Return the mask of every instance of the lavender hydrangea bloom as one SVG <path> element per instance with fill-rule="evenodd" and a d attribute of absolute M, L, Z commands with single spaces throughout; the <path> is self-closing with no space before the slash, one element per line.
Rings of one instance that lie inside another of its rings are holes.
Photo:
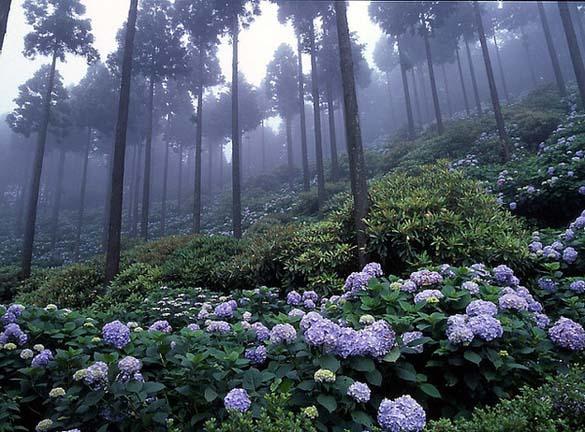
<path fill-rule="evenodd" d="M 474 300 L 467 306 L 466 311 L 467 315 L 471 317 L 481 315 L 495 316 L 497 314 L 498 310 L 497 306 L 493 302 L 481 300 Z"/>
<path fill-rule="evenodd" d="M 470 344 L 474 337 L 474 333 L 468 324 L 468 317 L 465 315 L 456 314 L 448 318 L 447 323 L 447 327 L 446 334 L 449 342 L 455 345 L 465 345 Z"/>
<path fill-rule="evenodd" d="M 538 283 L 539 287 L 545 291 L 551 293 L 555 291 L 556 291 L 557 286 L 555 281 L 549 278 L 539 278 Z"/>
<path fill-rule="evenodd" d="M 305 331 L 313 325 L 319 321 L 323 320 L 323 317 L 317 312 L 312 311 L 312 312 L 307 313 L 301 320 L 300 325 L 301 330 Z"/>
<path fill-rule="evenodd" d="M 405 292 L 412 293 L 416 292 L 418 289 L 417 285 L 412 281 L 411 280 L 407 280 L 400 286 L 400 290 Z"/>
<path fill-rule="evenodd" d="M 572 264 L 573 263 L 577 260 L 578 252 L 572 247 L 568 247 L 564 249 L 562 256 L 563 261 L 568 264 Z"/>
<path fill-rule="evenodd" d="M 251 325 L 252 330 L 255 332 L 256 338 L 257 340 L 261 342 L 266 340 L 270 338 L 270 330 L 263 324 L 259 322 L 256 322 Z"/>
<path fill-rule="evenodd" d="M 534 241 L 530 243 L 528 247 L 530 252 L 535 253 L 537 253 L 543 250 L 543 246 L 542 242 L 538 241 Z"/>
<path fill-rule="evenodd" d="M 503 330 L 501 322 L 492 316 L 488 315 L 477 315 L 469 318 L 468 323 L 469 327 L 472 331 L 474 335 L 485 341 L 491 341 L 497 339 L 503 335 Z"/>
<path fill-rule="evenodd" d="M 228 302 L 224 302 L 216 306 L 214 310 L 214 314 L 219 318 L 221 318 L 228 319 L 233 317 L 236 307 L 237 309 L 237 303 L 235 308 L 232 303 Z"/>
<path fill-rule="evenodd" d="M 512 269 L 505 265 L 499 265 L 493 269 L 493 275 L 494 279 L 498 284 L 503 285 L 512 285 L 514 274 Z"/>
<path fill-rule="evenodd" d="M 585 347 L 585 331 L 581 325 L 565 317 L 561 317 L 549 330 L 548 333 L 551 340 L 557 345 L 563 348 L 573 351 L 582 351 Z"/>
<path fill-rule="evenodd" d="M 346 280 L 344 285 L 344 289 L 348 294 L 352 296 L 357 294 L 358 292 L 366 289 L 369 281 L 372 277 L 368 274 L 361 272 L 355 272 L 350 274 Z"/>
<path fill-rule="evenodd" d="M 228 323 L 224 321 L 209 321 L 207 322 L 206 331 L 209 333 L 226 334 L 230 332 L 231 330 L 231 325 Z"/>
<path fill-rule="evenodd" d="M 360 403 L 367 403 L 370 399 L 371 395 L 371 391 L 367 384 L 355 381 L 347 390 L 347 395 L 356 401 Z"/>
<path fill-rule="evenodd" d="M 365 346 L 364 353 L 374 358 L 382 358 L 391 350 L 395 342 L 395 333 L 391 327 L 386 321 L 379 320 L 368 326 L 362 331 L 360 336 L 364 338 Z"/>
<path fill-rule="evenodd" d="M 229 411 L 237 411 L 243 413 L 248 411 L 251 405 L 251 402 L 247 392 L 243 389 L 233 389 L 225 396 L 224 400 L 224 404 L 225 408 Z"/>
<path fill-rule="evenodd" d="M 428 289 L 419 293 L 415 295 L 414 302 L 416 303 L 433 301 L 437 301 L 443 298 L 444 298 L 444 296 L 441 291 L 438 290 Z"/>
<path fill-rule="evenodd" d="M 581 195 L 585 195 L 585 185 L 579 187 L 578 192 Z"/>
<path fill-rule="evenodd" d="M 307 299 L 303 301 L 303 306 L 308 309 L 315 309 L 316 306 L 314 301 L 310 299 Z"/>
<path fill-rule="evenodd" d="M 410 280 L 414 282 L 418 287 L 425 287 L 434 285 L 439 284 L 443 282 L 443 278 L 440 273 L 435 272 L 427 270 L 428 269 L 424 269 L 416 272 L 413 272 L 410 276 Z"/>
<path fill-rule="evenodd" d="M 475 295 L 479 294 L 480 290 L 479 285 L 475 282 L 471 281 L 467 281 L 462 284 L 462 288 L 468 291 L 471 295 Z"/>
<path fill-rule="evenodd" d="M 403 396 L 393 400 L 384 399 L 379 406 L 377 418 L 378 422 L 384 431 L 391 432 L 419 432 L 423 430 L 426 424 L 426 415 L 424 410 L 411 396 Z"/>
<path fill-rule="evenodd" d="M 124 348 L 130 341 L 130 329 L 124 324 L 117 320 L 112 322 L 105 324 L 102 329 L 102 337 L 105 343 L 113 346 L 118 349 Z"/>
<path fill-rule="evenodd" d="M 570 290 L 575 292 L 576 293 L 581 294 L 585 292 L 585 280 L 576 280 L 571 283 L 569 287 Z"/>
<path fill-rule="evenodd" d="M 322 319 L 314 324 L 304 332 L 305 339 L 308 345 L 316 347 L 323 347 L 328 351 L 335 349 L 337 343 L 338 335 L 340 331 L 340 326 L 327 319 Z"/>
<path fill-rule="evenodd" d="M 123 382 L 127 382 L 132 380 L 142 382 L 145 380 L 140 372 L 142 367 L 141 361 L 136 358 L 132 356 L 126 356 L 118 362 L 118 368 L 120 372 L 116 380 Z"/>
<path fill-rule="evenodd" d="M 199 325 L 195 323 L 188 324 L 186 328 L 190 331 L 195 331 L 200 330 L 200 326 Z"/>
<path fill-rule="evenodd" d="M 103 387 L 107 383 L 108 377 L 108 367 L 106 363 L 99 361 L 88 367 L 85 371 L 84 382 L 89 386 L 94 389 L 98 389 Z"/>
<path fill-rule="evenodd" d="M 21 346 L 27 343 L 28 339 L 28 334 L 24 333 L 18 324 L 14 323 L 10 323 L 5 326 L 4 331 L 0 333 L 0 344 L 5 344 L 10 341 L 14 341 L 17 345 Z"/>
<path fill-rule="evenodd" d="M 156 331 L 164 333 L 170 333 L 172 332 L 172 328 L 168 322 L 168 321 L 164 320 L 161 320 L 154 322 L 148 329 L 149 332 L 153 332 Z"/>
<path fill-rule="evenodd" d="M 507 309 L 511 310 L 524 311 L 528 310 L 528 304 L 526 300 L 522 297 L 516 294 L 503 294 L 499 299 L 499 307 L 502 309 Z"/>
<path fill-rule="evenodd" d="M 585 227 L 585 217 L 583 216 L 579 216 L 572 224 L 574 228 L 581 229 Z"/>
<path fill-rule="evenodd" d="M 371 277 L 378 277 L 383 275 L 382 266 L 378 263 L 369 263 L 362 269 L 362 273 L 364 273 L 370 276 Z"/>
<path fill-rule="evenodd" d="M 314 302 L 317 302 L 319 298 L 318 294 L 314 291 L 305 291 L 302 296 L 303 301 L 310 300 Z"/>
<path fill-rule="evenodd" d="M 24 306 L 17 304 L 11 304 L 7 309 L 5 313 L 0 320 L 5 326 L 12 323 L 16 323 L 21 314 L 24 309 Z"/>
<path fill-rule="evenodd" d="M 292 325 L 288 324 L 276 324 L 272 329 L 270 333 L 270 342 L 274 344 L 278 344 L 282 343 L 286 344 L 294 342 L 297 336 L 296 330 Z"/>
<path fill-rule="evenodd" d="M 545 329 L 549 326 L 550 322 L 550 318 L 546 315 L 542 313 L 534 313 L 533 318 L 535 323 L 538 328 Z"/>
<path fill-rule="evenodd" d="M 267 349 L 261 345 L 255 348 L 250 348 L 245 351 L 245 358 L 255 365 L 261 365 L 266 361 L 267 357 Z"/>
<path fill-rule="evenodd" d="M 306 314 L 305 313 L 303 310 L 295 308 L 296 309 L 292 309 L 288 314 L 289 317 L 302 317 Z"/>
<path fill-rule="evenodd" d="M 45 349 L 38 354 L 32 359 L 31 366 L 34 368 L 43 368 L 47 366 L 54 358 L 52 353 L 49 349 Z"/>
<path fill-rule="evenodd" d="M 297 292 L 296 291 L 292 291 L 287 294 L 287 304 L 294 306 L 298 306 L 301 303 L 302 299 L 301 295 Z"/>
<path fill-rule="evenodd" d="M 575 232 L 571 229 L 569 228 L 564 232 L 563 237 L 567 242 L 574 240 L 575 236 Z"/>
<path fill-rule="evenodd" d="M 423 336 L 422 332 L 418 331 L 412 331 L 410 332 L 406 332 L 402 334 L 402 340 L 404 345 L 407 346 L 412 342 L 422 338 Z M 420 343 L 414 346 L 410 346 L 409 349 L 413 350 L 415 353 L 419 354 L 423 352 L 424 347 L 422 343 Z"/>
<path fill-rule="evenodd" d="M 553 260 L 559 260 L 561 258 L 561 254 L 551 246 L 545 246 L 542 251 L 543 256 L 548 259 Z"/>
<path fill-rule="evenodd" d="M 551 245 L 552 248 L 558 251 L 562 251 L 564 248 L 564 244 L 560 241 L 556 240 L 558 241 L 554 241 Z"/>

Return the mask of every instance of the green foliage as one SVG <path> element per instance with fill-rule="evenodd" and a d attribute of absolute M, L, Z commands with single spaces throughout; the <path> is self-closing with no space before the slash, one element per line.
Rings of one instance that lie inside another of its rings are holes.
<path fill-rule="evenodd" d="M 0 303 L 10 302 L 16 293 L 16 288 L 19 283 L 19 275 L 20 269 L 15 266 L 8 266 L 4 267 L 0 267 Z"/>
<path fill-rule="evenodd" d="M 165 263 L 174 252 L 184 247 L 193 240 L 193 236 L 169 236 L 139 245 L 131 249 L 125 254 L 124 259 L 129 262 L 143 263 L 155 266 L 159 266 Z"/>

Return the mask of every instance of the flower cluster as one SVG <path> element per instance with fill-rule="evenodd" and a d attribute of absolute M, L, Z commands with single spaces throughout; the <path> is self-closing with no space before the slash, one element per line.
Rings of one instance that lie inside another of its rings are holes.
<path fill-rule="evenodd" d="M 423 333 L 419 331 L 413 331 L 409 332 L 402 333 L 402 341 L 404 345 L 409 347 L 409 349 L 418 354 L 423 353 L 424 347 L 422 343 L 413 344 L 413 346 L 408 346 L 411 344 L 416 341 L 417 341 L 423 337 Z"/>
<path fill-rule="evenodd" d="M 384 399 L 379 406 L 377 418 L 380 425 L 384 431 L 393 432 L 419 432 L 423 430 L 426 424 L 426 415 L 424 410 L 411 396 L 403 396 L 393 400 Z"/>
<path fill-rule="evenodd" d="M 355 381 L 347 390 L 347 395 L 356 401 L 360 403 L 367 403 L 370 399 L 371 395 L 371 391 L 367 384 Z"/>
<path fill-rule="evenodd" d="M 51 361 L 54 359 L 53 355 L 51 351 L 47 349 L 44 349 L 32 359 L 31 366 L 37 368 L 42 368 L 46 367 L 49 363 Z"/>
<path fill-rule="evenodd" d="M 16 322 L 24 309 L 24 306 L 17 304 L 11 304 L 7 309 L 3 316 L 0 319 L 1 322 L 5 325 L 11 324 Z"/>
<path fill-rule="evenodd" d="M 369 263 L 363 268 L 361 272 L 355 272 L 349 275 L 344 284 L 345 295 L 350 297 L 356 295 L 357 293 L 366 289 L 368 285 L 369 280 L 373 278 L 381 276 L 383 274 L 381 266 L 377 263 Z"/>
<path fill-rule="evenodd" d="M 495 316 L 497 313 L 497 306 L 493 303 L 481 300 L 475 300 L 469 304 L 466 310 L 466 314 L 456 314 L 448 318 L 446 335 L 449 341 L 455 345 L 467 345 L 476 337 L 488 342 L 500 338 L 503 334 L 503 328 L 499 320 Z"/>
<path fill-rule="evenodd" d="M 333 383 L 336 381 L 336 377 L 335 373 L 330 370 L 326 369 L 318 369 L 314 374 L 314 378 L 315 382 L 320 383 Z"/>
<path fill-rule="evenodd" d="M 208 333 L 225 334 L 229 333 L 231 330 L 231 326 L 228 322 L 222 321 L 207 321 L 206 324 L 206 330 Z"/>
<path fill-rule="evenodd" d="M 172 328 L 168 321 L 164 320 L 160 320 L 155 322 L 148 328 L 149 333 L 150 332 L 158 332 L 167 333 L 167 334 L 172 332 Z"/>
<path fill-rule="evenodd" d="M 414 302 L 417 303 L 427 302 L 428 303 L 436 303 L 444 297 L 443 293 L 439 290 L 433 289 L 426 289 L 416 294 L 414 298 Z"/>
<path fill-rule="evenodd" d="M 214 310 L 214 314 L 219 318 L 227 319 L 232 318 L 237 308 L 237 302 L 231 299 L 230 301 L 222 303 L 216 306 Z"/>
<path fill-rule="evenodd" d="M 243 389 L 233 389 L 224 397 L 224 405 L 227 411 L 234 411 L 243 413 L 248 411 L 251 405 L 251 402 L 247 392 Z"/>
<path fill-rule="evenodd" d="M 102 329 L 102 337 L 105 343 L 113 346 L 118 349 L 124 348 L 130 341 L 130 329 L 118 320 L 117 320 L 112 322 L 105 324 Z"/>
<path fill-rule="evenodd" d="M 267 352 L 266 348 L 262 345 L 254 348 L 250 348 L 245 351 L 245 358 L 255 365 L 261 365 L 266 361 L 267 357 Z"/>
<path fill-rule="evenodd" d="M 24 333 L 18 324 L 14 323 L 10 323 L 5 326 L 4 330 L 0 334 L 0 345 L 4 345 L 11 341 L 13 341 L 21 346 L 27 343 L 28 339 L 28 334 Z"/>
<path fill-rule="evenodd" d="M 585 331 L 581 325 L 565 317 L 561 317 L 549 330 L 548 334 L 553 343 L 563 348 L 573 351 L 580 351 L 585 349 Z"/>
<path fill-rule="evenodd" d="M 296 329 L 292 325 L 288 324 L 276 324 L 270 332 L 270 342 L 274 344 L 288 344 L 294 342 L 297 336 Z"/>
<path fill-rule="evenodd" d="M 123 382 L 127 382 L 132 380 L 141 382 L 145 381 L 141 373 L 142 364 L 140 360 L 132 356 L 126 356 L 118 362 L 118 368 L 120 372 L 116 380 Z"/>
<path fill-rule="evenodd" d="M 410 276 L 410 280 L 415 283 L 418 288 L 422 288 L 439 284 L 443 282 L 443 278 L 440 273 L 424 269 L 419 271 L 413 272 Z"/>
<path fill-rule="evenodd" d="M 91 388 L 95 390 L 103 388 L 107 384 L 108 380 L 108 374 L 109 370 L 107 364 L 101 361 L 98 361 L 87 368 L 77 371 L 74 375 L 74 380 L 82 380 Z"/>

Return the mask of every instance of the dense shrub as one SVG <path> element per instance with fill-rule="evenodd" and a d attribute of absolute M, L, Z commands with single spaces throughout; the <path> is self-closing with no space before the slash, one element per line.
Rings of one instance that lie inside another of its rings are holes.
<path fill-rule="evenodd" d="M 189 242 L 193 240 L 193 236 L 169 236 L 153 241 L 135 246 L 126 254 L 124 254 L 124 260 L 130 263 L 142 263 L 155 266 L 159 266 L 165 263 L 168 258 L 177 250 L 186 246 Z"/>
<path fill-rule="evenodd" d="M 0 267 L 0 303 L 6 303 L 11 301 L 16 293 L 16 289 L 19 284 L 19 277 L 20 269 L 15 266 L 8 266 L 6 267 Z"/>

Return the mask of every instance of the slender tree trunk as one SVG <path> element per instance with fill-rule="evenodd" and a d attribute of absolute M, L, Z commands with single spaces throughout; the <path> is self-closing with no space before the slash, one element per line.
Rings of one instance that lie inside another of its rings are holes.
<path fill-rule="evenodd" d="M 134 207 L 134 200 L 136 184 L 136 180 L 137 160 L 137 146 L 134 144 L 132 154 L 132 159 L 130 163 L 131 168 L 130 173 L 130 181 L 128 193 L 129 196 L 127 210 L 127 228 L 130 232 L 133 225 L 133 214 L 132 210 Z"/>
<path fill-rule="evenodd" d="M 503 116 L 501 110 L 498 94 L 490 58 L 482 19 L 479 5 L 477 1 L 473 2 L 477 29 L 481 45 L 490 91 L 491 98 L 497 126 L 502 149 L 502 157 L 504 161 L 509 161 L 510 153 L 508 138 L 505 129 Z"/>
<path fill-rule="evenodd" d="M 440 104 L 437 90 L 433 64 L 432 57 L 432 51 L 431 49 L 427 31 L 423 31 L 423 36 L 425 47 L 426 56 L 430 82 L 431 86 L 432 97 L 437 125 L 438 133 L 443 135 L 444 131 L 444 127 L 440 108 Z"/>
<path fill-rule="evenodd" d="M 161 221 L 161 236 L 165 237 L 166 230 L 167 208 L 167 201 L 168 179 L 169 153 L 169 144 L 167 141 L 165 148 L 165 154 L 163 174 L 163 191 L 162 198 Z"/>
<path fill-rule="evenodd" d="M 141 168 L 143 164 L 143 150 L 142 139 L 140 139 L 138 153 L 137 166 L 135 183 L 136 183 L 135 193 L 133 201 L 133 218 L 132 216 L 133 224 L 131 230 L 131 237 L 138 237 L 138 230 L 139 216 L 141 189 Z"/>
<path fill-rule="evenodd" d="M 424 121 L 421 121 L 421 123 L 425 123 L 427 119 L 430 119 L 431 117 L 429 110 L 427 93 L 425 83 L 424 71 L 421 67 L 417 67 L 416 70 L 418 73 L 418 82 L 420 87 L 422 91 L 423 105 L 422 103 L 424 114 Z M 414 71 L 412 73 L 416 75 Z M 413 80 L 417 78 L 413 77 Z"/>
<path fill-rule="evenodd" d="M 577 23 L 578 41 L 578 45 L 583 49 L 583 45 L 585 42 L 585 31 L 583 27 L 583 23 L 577 8 L 577 2 L 573 2 L 570 6 L 570 13 L 576 22 Z M 583 57 L 583 53 L 581 50 L 582 55 Z"/>
<path fill-rule="evenodd" d="M 81 236 L 85 207 L 85 200 L 87 184 L 87 180 L 89 157 L 92 140 L 92 128 L 88 128 L 88 134 L 86 146 L 84 154 L 84 160 L 83 164 L 81 184 L 79 205 L 77 221 L 75 245 L 74 248 L 74 258 L 77 262 L 80 257 L 80 248 Z"/>
<path fill-rule="evenodd" d="M 388 96 L 388 101 L 390 113 L 390 118 L 393 126 L 396 127 L 396 118 L 394 109 L 393 98 L 391 87 L 390 74 L 389 72 L 386 72 L 386 80 Z"/>
<path fill-rule="evenodd" d="M 18 205 L 17 213 L 17 217 L 15 231 L 16 237 L 21 237 L 23 233 L 23 218 L 27 200 L 30 194 L 30 174 L 31 168 L 30 164 L 25 164 L 25 168 L 24 175 L 22 182 L 21 190 L 21 194 Z"/>
<path fill-rule="evenodd" d="M 224 177 L 225 157 L 223 153 L 224 149 L 222 144 L 220 144 L 219 149 L 220 150 L 219 155 L 219 188 L 223 193 L 225 186 L 224 181 L 225 181 Z"/>
<path fill-rule="evenodd" d="M 294 182 L 294 164 L 293 159 L 292 138 L 291 121 L 290 117 L 285 117 L 286 141 L 287 164 L 289 183 L 292 189 Z"/>
<path fill-rule="evenodd" d="M 331 177 L 332 181 L 337 181 L 339 176 L 339 168 L 338 155 L 334 109 L 332 89 L 331 83 L 328 79 L 327 84 L 327 105 L 328 111 L 329 129 L 330 141 L 331 163 Z"/>
<path fill-rule="evenodd" d="M 326 198 L 322 143 L 320 107 L 319 85 L 317 75 L 317 54 L 315 40 L 314 24 L 311 20 L 310 27 L 310 33 L 309 33 L 311 49 L 311 61 L 312 91 L 314 118 L 315 147 L 316 153 L 317 182 L 318 190 L 318 197 L 319 209 L 322 209 Z"/>
<path fill-rule="evenodd" d="M 496 32 L 494 27 L 493 32 L 493 40 L 496 54 L 496 58 L 501 79 L 502 83 L 502 86 L 507 103 L 510 103 L 510 98 L 504 71 L 503 67 L 503 63 L 501 59 L 500 50 L 497 41 Z"/>
<path fill-rule="evenodd" d="M 473 63 L 469 46 L 469 42 L 465 39 L 464 39 L 467 57 L 469 66 L 472 85 L 474 95 L 476 104 L 477 112 L 478 116 L 482 114 L 481 102 L 480 98 L 476 79 L 475 70 Z"/>
<path fill-rule="evenodd" d="M 11 0 L 3 0 L 0 4 L 0 53 L 3 47 L 5 36 L 7 30 L 7 26 L 9 14 L 11 6 Z"/>
<path fill-rule="evenodd" d="M 208 164 L 207 162 L 208 169 L 208 173 L 207 182 L 208 180 L 207 190 L 211 196 L 211 193 L 212 195 L 214 189 L 213 184 L 213 148 L 212 143 L 210 140 L 208 143 Z"/>
<path fill-rule="evenodd" d="M 133 52 L 136 27 L 138 0 L 131 0 L 126 35 L 122 68 L 121 85 L 114 152 L 114 159 L 111 185 L 112 185 L 106 263 L 105 279 L 108 283 L 115 277 L 119 270 L 123 199 L 124 168 L 126 140 L 131 81 Z"/>
<path fill-rule="evenodd" d="M 535 73 L 532 57 L 530 50 L 528 38 L 524 30 L 524 26 L 520 26 L 520 31 L 521 35 L 522 43 L 526 56 L 527 65 L 529 69 L 533 86 L 535 88 L 538 84 L 537 79 Z"/>
<path fill-rule="evenodd" d="M 347 150 L 349 162 L 351 186 L 354 206 L 354 219 L 360 264 L 364 266 L 367 262 L 367 237 L 365 219 L 367 217 L 369 204 L 367 178 L 362 141 L 358 104 L 356 91 L 353 58 L 352 56 L 350 35 L 346 15 L 346 2 L 335 2 L 336 16 L 339 42 L 340 62 L 343 86 L 344 103 L 346 115 Z"/>
<path fill-rule="evenodd" d="M 51 217 L 51 236 L 50 249 L 53 253 L 56 247 L 58 232 L 59 216 L 61 204 L 62 196 L 63 182 L 65 167 L 66 152 L 64 148 L 59 151 L 59 156 L 57 172 L 57 181 L 55 189 L 54 204 Z"/>
<path fill-rule="evenodd" d="M 543 1 L 538 0 L 537 3 L 541 23 L 545 37 L 550 58 L 558 89 L 561 97 L 565 97 L 567 93 L 564 79 L 562 74 L 553 40 L 551 34 L 546 15 L 542 2 Z"/>
<path fill-rule="evenodd" d="M 232 212 L 233 234 L 235 238 L 241 238 L 242 234 L 241 194 L 241 181 L 240 164 L 241 160 L 240 145 L 241 133 L 239 123 L 238 65 L 238 49 L 239 27 L 239 18 L 236 14 L 234 18 L 232 34 L 232 46 L 233 50 L 232 63 L 232 195 L 233 205 Z"/>
<path fill-rule="evenodd" d="M 424 120 L 421 113 L 420 102 L 417 82 L 414 70 L 412 67 L 411 71 L 411 75 L 413 87 L 415 106 L 418 122 L 421 127 L 424 125 Z"/>
<path fill-rule="evenodd" d="M 113 146 L 107 159 L 106 172 L 105 198 L 104 211 L 103 226 L 101 243 L 102 251 L 106 251 L 107 247 L 108 233 L 109 227 L 109 223 L 111 200 L 111 187 L 112 189 L 111 181 L 113 170 L 113 150 Z M 112 147 L 114 144 L 112 142 Z"/>
<path fill-rule="evenodd" d="M 470 116 L 470 110 L 467 92 L 465 85 L 464 77 L 461 65 L 459 49 L 458 45 L 456 51 L 456 56 L 459 75 L 461 84 L 465 107 L 467 116 Z"/>
<path fill-rule="evenodd" d="M 47 137 L 47 133 L 50 120 L 51 102 L 55 78 L 57 59 L 57 47 L 54 48 L 52 62 L 42 112 L 43 112 L 33 164 L 33 174 L 31 182 L 31 190 L 29 196 L 29 203 L 27 207 L 27 213 L 23 245 L 21 275 L 24 279 L 30 277 L 31 271 L 37 212 L 41 177 Z"/>
<path fill-rule="evenodd" d="M 141 218 L 141 236 L 144 241 L 148 241 L 149 231 L 150 191 L 151 181 L 152 157 L 153 125 L 154 95 L 154 72 L 150 78 L 149 96 L 148 99 L 147 115 L 145 155 L 145 159 L 143 185 L 142 213 Z"/>
<path fill-rule="evenodd" d="M 451 99 L 449 90 L 449 86 L 446 71 L 444 62 L 441 66 L 443 77 L 445 89 L 448 108 L 450 118 L 454 117 L 453 116 L 453 111 Z"/>
<path fill-rule="evenodd" d="M 408 126 L 408 133 L 409 139 L 414 139 L 415 135 L 415 131 L 411 100 L 408 82 L 407 71 L 404 56 L 401 50 L 400 46 L 400 42 L 398 39 L 398 47 L 403 88 L 407 118 Z"/>
<path fill-rule="evenodd" d="M 568 3 L 559 0 L 558 5 L 560 14 L 562 21 L 565 34 L 577 82 L 582 103 L 585 105 L 585 70 L 575 31 L 569 9 Z"/>
<path fill-rule="evenodd" d="M 202 162 L 202 143 L 203 121 L 203 82 L 201 79 L 198 86 L 197 105 L 197 130 L 195 150 L 195 171 L 194 194 L 193 225 L 193 233 L 198 234 L 201 230 L 201 202 Z M 199 76 L 203 77 L 203 61 L 204 63 L 202 47 L 200 47 L 199 68 Z M 234 80 L 238 81 L 238 77 L 236 74 Z"/>
<path fill-rule="evenodd" d="M 300 123 L 301 145 L 302 166 L 303 174 L 303 191 L 310 191 L 310 176 L 308 158 L 307 140 L 306 121 L 304 93 L 305 93 L 304 86 L 304 80 L 302 60 L 302 53 L 301 40 L 300 36 L 297 36 L 298 67 L 299 81 L 299 103 Z"/>
<path fill-rule="evenodd" d="M 262 156 L 262 172 L 266 172 L 266 149 L 265 130 L 264 119 L 262 119 L 261 122 L 261 143 L 262 149 L 261 147 Z"/>
<path fill-rule="evenodd" d="M 183 198 L 182 191 L 183 171 L 182 173 L 183 165 L 183 144 L 179 144 L 178 167 L 178 194 L 177 198 L 178 204 L 178 211 L 177 209 L 178 214 L 181 214 L 182 210 L 182 200 Z"/>

